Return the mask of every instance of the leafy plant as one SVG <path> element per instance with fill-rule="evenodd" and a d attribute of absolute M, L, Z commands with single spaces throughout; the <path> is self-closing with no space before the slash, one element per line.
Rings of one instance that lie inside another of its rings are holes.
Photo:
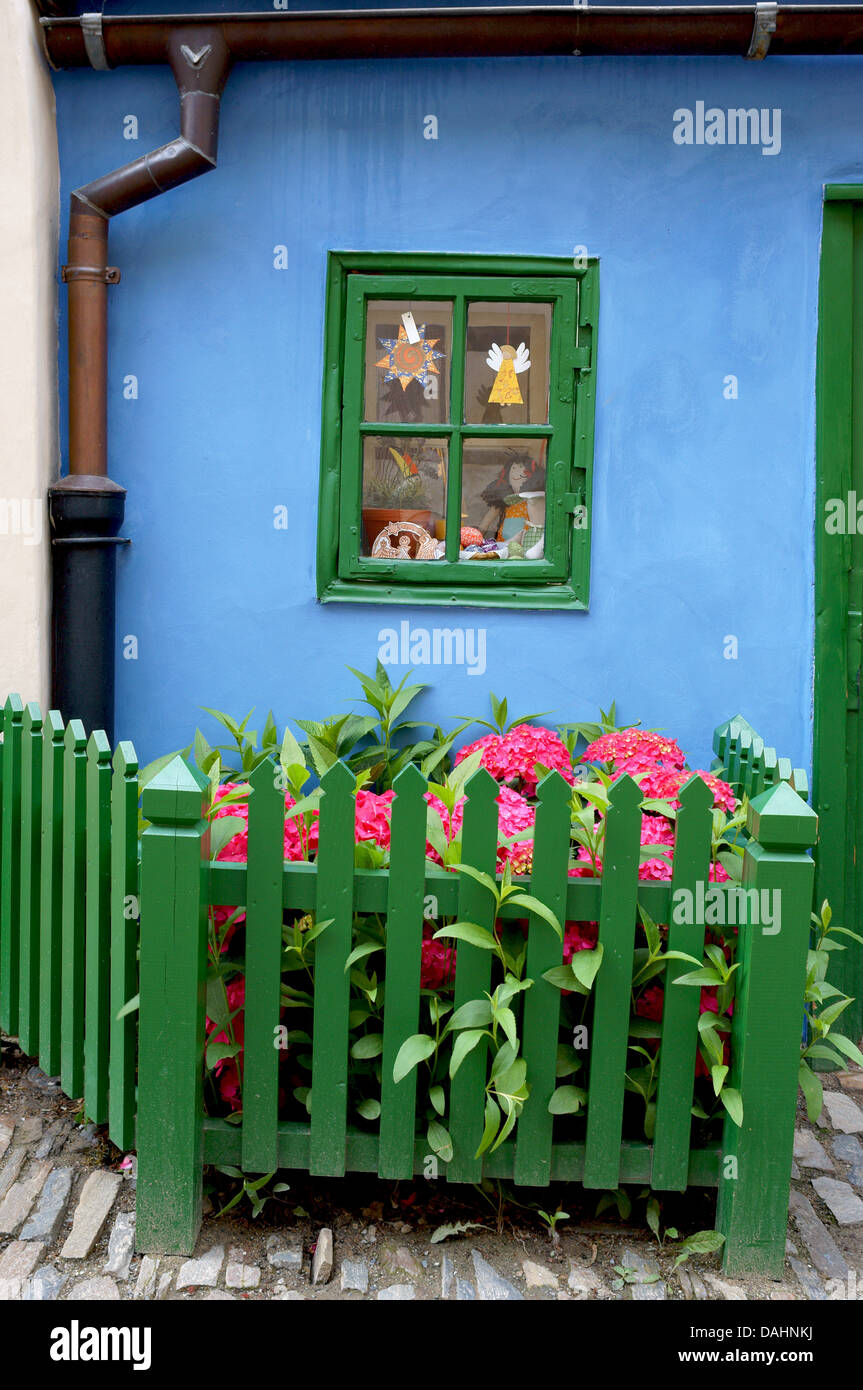
<path fill-rule="evenodd" d="M 470 724 L 477 724 L 503 736 L 519 725 L 526 724 L 551 712 L 545 711 L 521 715 L 507 722 L 508 718 L 508 702 L 506 697 L 499 700 L 494 693 L 490 691 L 490 701 L 492 709 L 492 722 L 478 717 L 458 716 L 467 720 L 466 727 Z"/>
<path fill-rule="evenodd" d="M 239 1204 L 245 1196 L 250 1203 L 253 1218 L 257 1218 L 263 1210 L 268 1200 L 278 1194 L 289 1190 L 289 1184 L 281 1182 L 275 1184 L 270 1192 L 262 1194 L 262 1190 L 270 1183 L 275 1175 L 274 1171 L 253 1180 L 236 1167 L 228 1166 L 218 1166 L 216 1170 L 237 1180 L 239 1185 L 229 1201 L 225 1203 L 215 1215 L 222 1216 Z"/>
<path fill-rule="evenodd" d="M 808 1118 L 814 1122 L 820 1114 L 823 1104 L 823 1085 L 810 1064 L 810 1059 L 819 1059 L 843 1066 L 848 1058 L 863 1067 L 863 1053 L 851 1039 L 833 1031 L 833 1025 L 853 1000 L 827 980 L 831 953 L 848 949 L 835 937 L 843 935 L 863 946 L 863 937 L 847 928 L 832 925 L 832 913 L 829 902 L 825 899 L 818 914 L 811 914 L 813 929 L 811 947 L 808 953 L 804 1003 L 807 1040 L 803 1045 L 800 1064 L 799 1079 L 806 1103 Z"/>

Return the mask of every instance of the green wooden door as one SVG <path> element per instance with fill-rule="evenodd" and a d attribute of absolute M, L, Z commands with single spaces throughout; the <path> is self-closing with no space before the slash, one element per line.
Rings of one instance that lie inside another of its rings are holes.
<path fill-rule="evenodd" d="M 861 646 L 863 615 L 863 186 L 827 185 L 825 192 L 820 284 L 817 391 L 816 582 L 816 634 L 814 700 L 813 805 L 819 816 L 819 843 L 817 851 L 816 905 L 829 898 L 836 922 L 859 932 L 863 926 L 863 836 Z M 851 942 L 831 968 L 831 980 L 855 998 L 842 1020 L 843 1031 L 856 1038 L 863 1032 L 863 949 Z"/>

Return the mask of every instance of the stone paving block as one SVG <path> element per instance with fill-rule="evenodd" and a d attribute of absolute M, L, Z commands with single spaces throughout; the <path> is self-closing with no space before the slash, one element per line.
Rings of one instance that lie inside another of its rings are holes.
<path fill-rule="evenodd" d="M 598 1294 L 602 1286 L 602 1281 L 594 1271 L 588 1268 L 579 1266 L 571 1261 L 566 1287 L 576 1294 L 579 1299 L 588 1299 L 592 1293 Z"/>
<path fill-rule="evenodd" d="M 89 1254 L 98 1237 L 116 1198 L 117 1192 L 123 1181 L 119 1174 L 97 1169 L 89 1175 L 81 1191 L 73 1218 L 72 1229 L 61 1251 L 62 1258 L 83 1259 Z"/>
<path fill-rule="evenodd" d="M 46 1160 L 30 1167 L 27 1178 L 21 1178 L 10 1187 L 0 1206 L 0 1235 L 9 1235 L 14 1233 L 27 1219 L 39 1194 L 52 1168 L 51 1162 Z"/>
<path fill-rule="evenodd" d="M 133 1297 L 137 1300 L 151 1300 L 155 1294 L 160 1261 L 158 1257 L 152 1257 L 148 1255 L 144 1255 L 139 1269 Z"/>
<path fill-rule="evenodd" d="M 813 1187 L 829 1208 L 840 1226 L 863 1223 L 863 1202 L 847 1182 L 825 1177 L 813 1178 Z"/>
<path fill-rule="evenodd" d="M 27 1151 L 23 1148 L 13 1148 L 8 1154 L 0 1172 L 0 1202 L 4 1199 L 9 1190 L 18 1177 L 27 1159 Z"/>
<path fill-rule="evenodd" d="M 527 1288 L 539 1288 L 543 1287 L 557 1289 L 558 1285 L 557 1276 L 544 1266 L 529 1260 L 523 1260 L 521 1264 Z"/>
<path fill-rule="evenodd" d="M 316 1285 L 325 1283 L 330 1279 L 333 1268 L 333 1236 L 331 1228 L 322 1228 L 319 1233 L 312 1260 L 311 1275 L 311 1282 Z"/>
<path fill-rule="evenodd" d="M 56 1301 L 61 1288 L 66 1281 L 66 1276 L 62 1274 L 52 1265 L 45 1265 L 37 1269 L 31 1277 L 25 1281 L 22 1290 L 22 1299 L 26 1301 Z"/>
<path fill-rule="evenodd" d="M 81 1280 L 72 1287 L 68 1295 L 69 1301 L 120 1301 L 120 1293 L 116 1283 L 112 1278 L 103 1275 Z"/>
<path fill-rule="evenodd" d="M 15 1130 L 14 1139 L 14 1146 L 20 1146 L 38 1142 L 42 1138 L 43 1130 L 43 1120 L 39 1117 L 26 1117 L 18 1120 Z"/>
<path fill-rule="evenodd" d="M 457 1301 L 475 1301 L 477 1296 L 473 1284 L 466 1280 L 456 1279 L 456 1297 Z"/>
<path fill-rule="evenodd" d="M 790 1194 L 789 1209 L 801 1237 L 812 1261 L 818 1271 L 826 1277 L 844 1279 L 848 1273 L 848 1264 L 836 1245 L 832 1237 L 815 1212 L 809 1200 L 800 1192 L 792 1190 Z"/>
<path fill-rule="evenodd" d="M 453 1262 L 445 1253 L 442 1257 L 441 1270 L 441 1296 L 445 1301 L 449 1298 L 455 1271 Z"/>
<path fill-rule="evenodd" d="M 524 1301 L 524 1295 L 494 1269 L 476 1250 L 471 1250 L 478 1296 L 481 1301 Z"/>
<path fill-rule="evenodd" d="M 0 1256 L 0 1300 L 20 1299 L 23 1284 L 35 1269 L 45 1249 L 44 1242 L 31 1242 L 13 1241 Z"/>
<path fill-rule="evenodd" d="M 824 1107 L 828 1115 L 833 1128 L 837 1129 L 847 1134 L 856 1133 L 863 1133 L 863 1111 L 850 1095 L 840 1092 L 824 1091 Z"/>
<path fill-rule="evenodd" d="M 802 1167 L 821 1169 L 830 1172 L 835 1172 L 835 1166 L 823 1147 L 813 1133 L 808 1130 L 799 1129 L 795 1131 L 793 1152 L 794 1157 Z"/>
<path fill-rule="evenodd" d="M 369 1276 L 369 1270 L 366 1260 L 355 1261 L 343 1260 L 341 1266 L 340 1278 L 341 1290 L 346 1291 L 351 1290 L 363 1293 L 368 1292 Z"/>
<path fill-rule="evenodd" d="M 628 1287 L 632 1301 L 662 1301 L 666 1299 L 667 1292 L 666 1285 L 661 1279 L 650 1283 L 634 1283 Z"/>
<path fill-rule="evenodd" d="M 807 1296 L 810 1301 L 823 1301 L 827 1299 L 827 1294 L 818 1276 L 798 1259 L 791 1257 L 789 1262 Z"/>
<path fill-rule="evenodd" d="M 840 1134 L 834 1137 L 831 1145 L 834 1156 L 841 1161 L 853 1164 L 863 1163 L 863 1147 L 855 1135 Z"/>
<path fill-rule="evenodd" d="M 198 1286 L 216 1286 L 225 1255 L 224 1245 L 218 1245 L 213 1247 L 199 1258 L 186 1261 L 179 1270 L 176 1282 L 177 1289 Z"/>
<path fill-rule="evenodd" d="M 709 1272 L 705 1271 L 703 1276 L 708 1285 L 723 1299 L 730 1301 L 746 1301 L 750 1296 L 745 1289 L 721 1279 Z"/>
<path fill-rule="evenodd" d="M 75 1172 L 70 1167 L 58 1167 L 49 1174 L 40 1193 L 37 1204 L 20 1232 L 20 1240 L 41 1239 L 50 1244 L 56 1239 L 65 1213 Z"/>
<path fill-rule="evenodd" d="M 413 1285 L 395 1285 L 379 1290 L 377 1296 L 377 1301 L 411 1301 L 415 1299 L 415 1290 Z"/>
<path fill-rule="evenodd" d="M 281 1268 L 298 1272 L 302 1269 L 303 1261 L 303 1251 L 301 1239 L 275 1234 L 268 1237 L 266 1243 L 267 1258 L 270 1265 L 276 1268 Z"/>
<path fill-rule="evenodd" d="M 245 1263 L 245 1253 L 242 1249 L 230 1248 L 228 1254 L 228 1262 L 226 1268 L 225 1281 L 228 1288 L 244 1289 L 257 1287 L 260 1283 L 261 1271 L 258 1265 Z"/>
<path fill-rule="evenodd" d="M 135 1212 L 120 1212 L 117 1216 L 109 1239 L 108 1256 L 103 1272 L 122 1280 L 128 1279 L 134 1251 L 135 1235 Z"/>

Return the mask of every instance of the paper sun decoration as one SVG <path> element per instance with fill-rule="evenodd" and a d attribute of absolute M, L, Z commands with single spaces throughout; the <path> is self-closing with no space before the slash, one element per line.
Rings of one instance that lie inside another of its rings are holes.
<path fill-rule="evenodd" d="M 400 326 L 397 339 L 380 338 L 379 343 L 386 351 L 385 356 L 374 365 L 387 371 L 383 381 L 398 380 L 404 392 L 411 380 L 416 380 L 424 388 L 429 382 L 431 375 L 439 375 L 439 370 L 435 363 L 444 357 L 444 353 L 435 350 L 438 339 L 429 340 L 425 338 L 425 324 L 417 326 L 420 337 L 418 342 L 410 344 L 404 325 Z"/>

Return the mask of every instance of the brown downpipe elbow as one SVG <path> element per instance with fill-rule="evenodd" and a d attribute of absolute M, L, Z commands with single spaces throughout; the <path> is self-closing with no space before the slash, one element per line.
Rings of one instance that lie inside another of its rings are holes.
<path fill-rule="evenodd" d="M 118 282 L 120 272 L 108 265 L 108 219 L 207 172 L 216 167 L 220 100 L 230 65 L 230 56 L 219 29 L 191 29 L 172 32 L 168 38 L 166 56 L 177 82 L 181 104 L 180 137 L 71 193 L 68 263 L 62 274 L 68 289 L 69 383 L 69 472 L 73 475 L 107 476 L 107 285 Z"/>

